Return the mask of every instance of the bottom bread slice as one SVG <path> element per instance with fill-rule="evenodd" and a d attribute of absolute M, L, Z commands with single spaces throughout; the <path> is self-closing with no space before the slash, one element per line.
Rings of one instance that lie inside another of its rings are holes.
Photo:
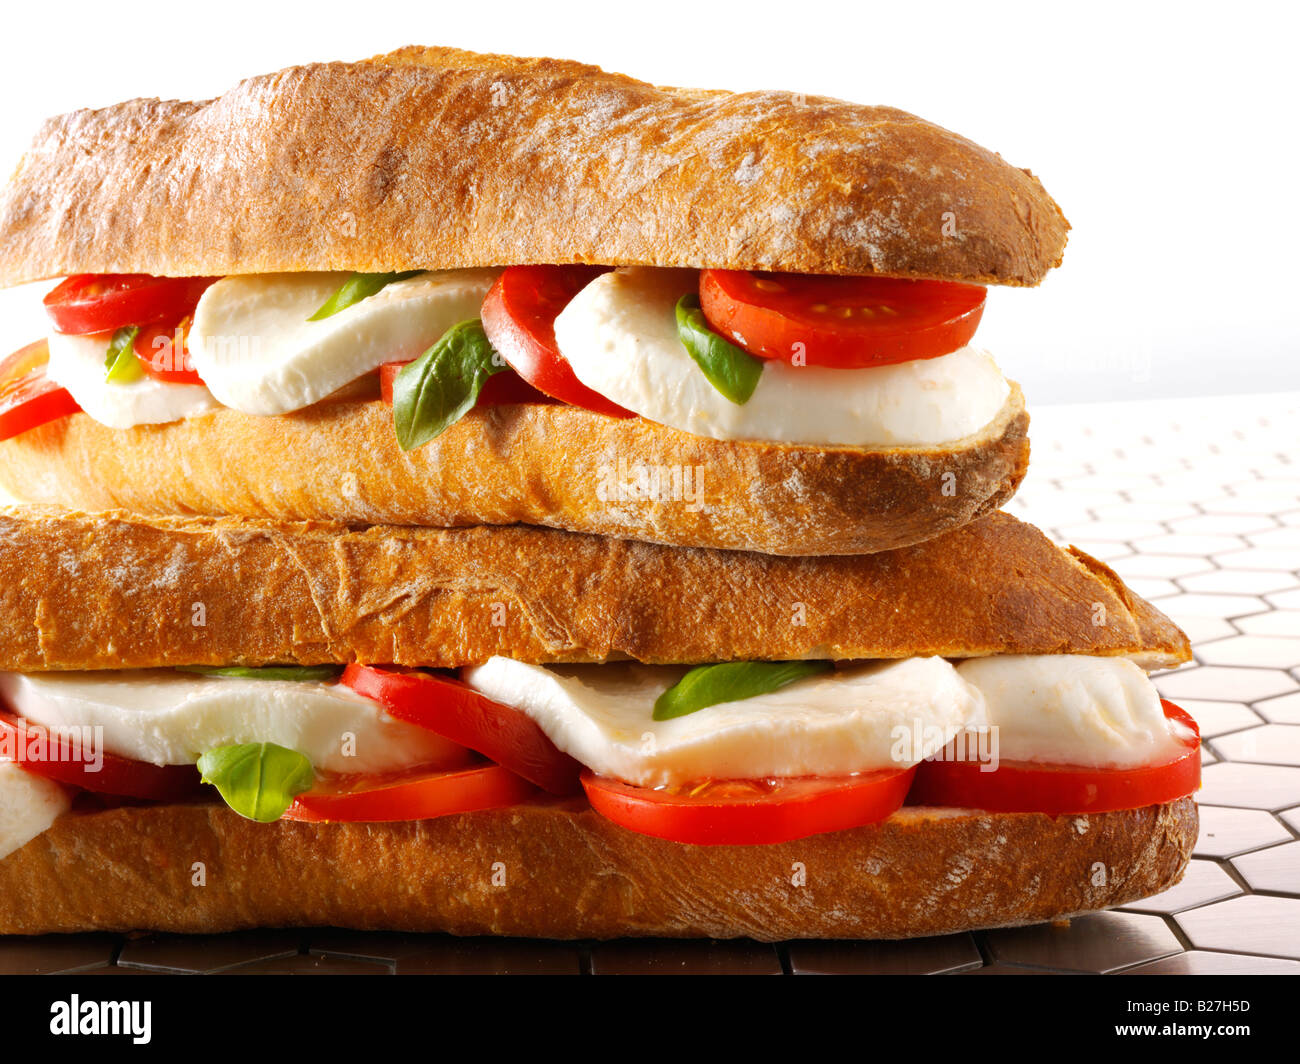
<path fill-rule="evenodd" d="M 0 862 L 0 933 L 31 934 L 96 930 L 200 933 L 278 926 L 322 926 L 558 938 L 609 938 L 631 936 L 791 938 L 901 938 L 1044 921 L 1117 905 L 1157 893 L 1180 880 L 1197 836 L 1198 816 L 1192 798 L 1138 809 L 1089 815 L 1000 814 L 924 807 L 905 807 L 880 824 L 766 847 L 691 847 L 636 834 L 605 820 L 579 800 L 550 800 L 417 822 L 370 824 L 253 823 L 214 803 L 125 807 L 65 814 L 52 828 Z"/>

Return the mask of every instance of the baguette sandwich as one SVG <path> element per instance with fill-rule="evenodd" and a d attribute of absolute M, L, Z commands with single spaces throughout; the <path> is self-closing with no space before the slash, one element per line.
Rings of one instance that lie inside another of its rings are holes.
<path fill-rule="evenodd" d="M 1195 839 L 1199 751 L 1191 719 L 1158 698 L 1143 670 L 1188 659 L 1184 634 L 1092 557 L 1055 547 L 1030 526 L 998 513 L 914 547 L 870 555 L 810 559 L 660 546 L 536 528 L 435 530 L 23 510 L 0 516 L 0 695 L 8 709 L 0 720 L 0 932 L 25 934 L 96 929 L 207 932 L 262 926 L 316 925 L 572 938 L 636 935 L 896 938 L 1045 920 L 1138 899 L 1178 881 Z"/>
<path fill-rule="evenodd" d="M 0 485 L 26 505 L 0 512 L 0 934 L 136 929 L 195 933 L 294 924 L 571 938 L 627 935 L 894 938 L 1047 920 L 1135 900 L 1178 881 L 1195 840 L 1200 741 L 1190 717 L 1158 697 L 1145 672 L 1189 660 L 1187 637 L 1101 563 L 998 511 L 1026 472 L 1027 417 L 1019 390 L 973 342 L 988 285 L 1035 285 L 1061 258 L 1068 224 L 1036 179 L 972 143 L 902 112 L 791 94 L 662 89 L 575 63 L 410 48 L 363 63 L 291 67 L 201 104 L 140 101 L 52 120 L 0 195 L 0 284 L 63 278 L 46 297 L 51 333 L 0 364 Z"/>
<path fill-rule="evenodd" d="M 46 298 L 51 335 L 3 365 L 0 486 L 22 500 L 81 508 L 447 527 L 523 523 L 672 544 L 807 555 L 864 553 L 917 543 L 991 511 L 1012 496 L 1029 459 L 1023 396 L 973 340 L 989 285 L 1034 285 L 1061 259 L 1068 225 L 1037 179 L 969 141 L 900 111 L 790 94 L 663 89 L 576 63 L 408 48 L 364 63 L 309 65 L 250 80 L 206 104 L 143 101 L 55 118 L 40 132 L 0 199 L 0 284 L 66 277 Z"/>

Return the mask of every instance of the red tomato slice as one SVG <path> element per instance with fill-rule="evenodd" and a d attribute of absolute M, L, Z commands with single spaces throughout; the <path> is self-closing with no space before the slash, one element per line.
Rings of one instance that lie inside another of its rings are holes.
<path fill-rule="evenodd" d="M 556 400 L 531 386 L 515 372 L 505 371 L 490 376 L 480 391 L 476 406 L 540 403 L 555 404 Z M 381 366 L 379 372 L 381 395 L 384 403 L 391 406 L 393 401 L 393 389 L 396 378 L 404 366 L 408 365 L 409 361 L 388 363 Z"/>
<path fill-rule="evenodd" d="M 559 351 L 554 334 L 555 319 L 577 292 L 607 268 L 590 266 L 516 266 L 507 268 L 500 276 L 484 300 L 481 311 L 481 320 L 488 339 L 509 365 L 527 382 L 555 399 L 613 417 L 631 418 L 637 416 L 581 383 Z"/>
<path fill-rule="evenodd" d="M 705 845 L 744 845 L 780 843 L 822 833 L 843 830 L 884 820 L 902 805 L 916 769 L 874 771 L 850 777 L 705 781 L 688 789 L 659 790 L 635 786 L 584 771 L 581 778 L 592 808 L 617 824 L 640 833 L 677 842 Z"/>
<path fill-rule="evenodd" d="M 365 696 L 378 701 L 391 716 L 429 730 L 477 752 L 544 789 L 557 794 L 577 793 L 580 764 L 559 750 L 534 721 L 518 709 L 486 698 L 460 681 L 427 672 L 349 664 L 340 681 Z"/>
<path fill-rule="evenodd" d="M 919 766 L 915 784 L 908 798 L 908 804 L 946 806 L 1005 812 L 1040 812 L 1055 816 L 1132 809 L 1168 802 L 1194 793 L 1200 786 L 1199 730 L 1190 715 L 1172 703 L 1162 700 L 1166 716 L 1188 726 L 1196 737 L 1184 741 L 1184 751 L 1172 761 L 1130 769 L 1104 769 L 1000 760 L 995 771 L 981 772 L 979 761 L 925 761 Z"/>
<path fill-rule="evenodd" d="M 331 781 L 321 780 L 309 791 L 299 795 L 282 818 L 310 822 L 386 822 L 430 819 L 451 814 L 512 805 L 534 796 L 538 792 L 531 784 L 498 765 L 485 766 L 452 772 L 421 770 L 398 775 L 339 777 Z"/>
<path fill-rule="evenodd" d="M 80 335 L 108 332 L 122 327 L 141 326 L 163 321 L 178 321 L 193 310 L 204 290 L 218 279 L 213 277 L 160 278 L 147 275 L 88 275 L 70 276 L 44 297 L 44 305 L 57 330 L 62 333 Z"/>
<path fill-rule="evenodd" d="M 204 384 L 201 377 L 193 367 L 187 345 L 187 336 L 192 320 L 188 314 L 178 322 L 160 323 L 141 328 L 133 343 L 134 354 L 143 371 L 152 378 L 169 383 Z"/>
<path fill-rule="evenodd" d="M 100 752 L 98 756 L 74 743 L 71 736 L 32 725 L 15 715 L 0 710 L 0 757 L 18 762 L 31 773 L 93 792 L 164 802 L 176 801 L 194 796 L 202 792 L 199 773 L 193 765 L 161 766 Z"/>
<path fill-rule="evenodd" d="M 68 391 L 47 377 L 48 347 L 44 339 L 23 348 L 0 361 L 0 440 L 9 439 L 27 430 L 79 411 L 80 407 Z"/>
<path fill-rule="evenodd" d="M 380 366 L 379 371 L 380 388 L 382 401 L 390 407 L 393 403 L 393 390 L 396 379 L 402 368 L 410 364 L 411 360 L 387 363 Z"/>
<path fill-rule="evenodd" d="M 758 273 L 709 269 L 701 272 L 700 304 L 711 327 L 758 357 L 790 361 L 802 348 L 803 364 L 841 368 L 863 368 L 941 356 L 966 345 L 974 335 L 982 314 L 986 293 L 984 287 L 960 283 L 887 278 Z"/>

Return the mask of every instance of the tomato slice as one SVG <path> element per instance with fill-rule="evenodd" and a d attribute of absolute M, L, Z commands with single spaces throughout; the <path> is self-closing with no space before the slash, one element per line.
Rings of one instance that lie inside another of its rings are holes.
<path fill-rule="evenodd" d="M 960 283 L 889 278 L 760 273 L 709 269 L 701 272 L 700 304 L 711 327 L 758 357 L 833 368 L 863 368 L 942 356 L 967 344 L 976 333 L 986 296 L 984 287 Z M 794 359 L 802 349 L 803 361 Z"/>
<path fill-rule="evenodd" d="M 488 378 L 478 396 L 477 406 L 540 403 L 555 404 L 557 400 L 534 388 L 513 371 L 503 371 L 495 374 Z M 385 404 L 392 406 L 394 381 L 402 368 L 408 365 L 409 361 L 382 364 L 379 370 L 381 396 Z"/>
<path fill-rule="evenodd" d="M 947 806 L 1005 812 L 1039 812 L 1051 815 L 1076 814 L 1132 809 L 1168 802 L 1192 794 L 1199 788 L 1201 774 L 1199 731 L 1192 717 L 1175 704 L 1162 700 L 1166 716 L 1188 727 L 1195 737 L 1183 740 L 1184 751 L 1168 762 L 1129 769 L 1105 769 L 1001 760 L 994 771 L 982 772 L 978 760 L 925 761 L 919 766 L 916 781 L 908 799 L 908 804 Z"/>
<path fill-rule="evenodd" d="M 584 771 L 580 780 L 594 809 L 615 823 L 640 833 L 677 842 L 704 845 L 748 845 L 777 843 L 869 824 L 885 819 L 903 804 L 916 768 L 879 770 L 849 777 L 706 781 L 686 787 L 662 790 L 639 787 Z"/>
<path fill-rule="evenodd" d="M 164 802 L 176 801 L 203 793 L 199 773 L 193 765 L 159 766 L 102 752 L 89 751 L 72 741 L 72 736 L 44 728 L 38 730 L 20 717 L 0 710 L 0 757 L 19 762 L 28 772 L 97 793 Z"/>
<path fill-rule="evenodd" d="M 580 382 L 558 349 L 554 331 L 555 319 L 573 297 L 594 278 L 607 271 L 606 267 L 584 266 L 514 266 L 504 270 L 485 298 L 481 311 L 482 325 L 493 347 L 526 382 L 558 400 L 613 417 L 631 418 L 638 415 L 619 406 Z"/>
<path fill-rule="evenodd" d="M 283 819 L 311 822 L 386 822 L 429 819 L 451 814 L 513 805 L 538 793 L 531 784 L 497 764 L 484 766 L 455 771 L 418 770 L 406 773 L 381 776 L 344 776 L 329 780 L 319 780 L 311 790 L 299 795 L 283 815 Z"/>
<path fill-rule="evenodd" d="M 212 277 L 161 278 L 148 275 L 87 275 L 68 277 L 44 297 L 44 305 L 57 330 L 62 333 L 80 335 L 99 333 L 131 326 L 142 326 L 164 321 L 177 322 L 193 310 L 204 290 L 219 278 Z"/>
<path fill-rule="evenodd" d="M 520 710 L 490 699 L 455 679 L 418 670 L 406 670 L 349 664 L 340 681 L 359 693 L 380 703 L 391 716 L 429 730 L 485 756 L 519 776 L 554 794 L 577 793 L 580 764 L 557 748 L 536 723 Z"/>
<path fill-rule="evenodd" d="M 133 348 L 137 361 L 148 376 L 163 382 L 203 385 L 203 380 L 193 367 L 187 344 L 187 334 L 193 320 L 188 314 L 178 322 L 160 323 L 142 327 L 134 340 Z"/>
<path fill-rule="evenodd" d="M 0 361 L 0 440 L 8 439 L 46 423 L 79 411 L 80 407 L 67 390 L 47 377 L 48 347 L 44 339 L 23 348 Z"/>

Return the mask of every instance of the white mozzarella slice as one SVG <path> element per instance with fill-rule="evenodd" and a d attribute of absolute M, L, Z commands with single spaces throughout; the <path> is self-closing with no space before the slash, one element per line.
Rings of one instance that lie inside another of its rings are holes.
<path fill-rule="evenodd" d="M 907 767 L 942 748 L 963 726 L 983 720 L 980 694 L 959 678 L 953 667 L 941 658 L 920 658 L 853 666 L 801 680 L 770 694 L 713 706 L 665 722 L 652 719 L 654 700 L 686 672 L 684 667 L 615 663 L 574 666 L 537 666 L 496 657 L 464 674 L 468 684 L 493 699 L 520 708 L 542 728 L 557 746 L 597 773 L 643 786 L 658 787 L 708 778 L 752 778 L 845 775 L 877 769 Z"/>
<path fill-rule="evenodd" d="M 677 299 L 697 286 L 695 271 L 627 267 L 598 277 L 579 293 L 556 319 L 555 332 L 559 348 L 581 382 L 613 401 L 653 421 L 700 436 L 823 445 L 880 446 L 926 445 L 952 442 L 980 431 L 996 417 L 1009 395 L 1009 385 L 988 353 L 969 346 L 939 357 L 865 369 L 835 369 L 766 361 L 756 390 L 743 406 L 731 402 L 713 387 L 679 339 L 675 315 Z"/>
<path fill-rule="evenodd" d="M 107 382 L 106 353 L 113 334 L 75 336 L 53 333 L 48 337 L 49 355 L 47 376 L 65 388 L 91 418 L 112 428 L 128 428 L 143 424 L 166 423 L 205 412 L 218 405 L 204 386 L 160 381 L 147 376 L 130 383 Z"/>
<path fill-rule="evenodd" d="M 429 731 L 390 717 L 376 702 L 338 684 L 215 677 L 160 669 L 29 674 L 0 673 L 0 696 L 23 718 L 42 726 L 102 729 L 100 741 L 105 752 L 158 765 L 193 764 L 203 752 L 218 746 L 257 742 L 271 742 L 303 753 L 317 769 L 342 773 L 376 773 L 425 764 L 460 762 L 461 748 Z"/>
<path fill-rule="evenodd" d="M 70 808 L 71 799 L 68 791 L 58 784 L 29 772 L 13 761 L 0 761 L 0 860 L 19 849 L 49 828 L 57 818 Z"/>
<path fill-rule="evenodd" d="M 1094 767 L 1134 767 L 1172 759 L 1185 749 L 1180 739 L 1186 737 L 1183 726 L 1166 719 L 1155 687 L 1139 667 L 1125 658 L 1076 655 L 1006 655 L 966 660 L 958 665 L 957 673 L 984 695 L 989 724 L 997 729 L 999 758 Z"/>
<path fill-rule="evenodd" d="M 349 277 L 347 273 L 292 273 L 225 277 L 207 289 L 198 304 L 188 342 L 193 363 L 215 397 L 225 405 L 250 414 L 271 415 L 287 413 L 311 405 L 385 363 L 415 359 L 453 325 L 479 316 L 482 301 L 500 271 L 488 269 L 431 271 L 387 285 L 377 293 L 329 317 L 315 322 L 308 320 Z"/>

